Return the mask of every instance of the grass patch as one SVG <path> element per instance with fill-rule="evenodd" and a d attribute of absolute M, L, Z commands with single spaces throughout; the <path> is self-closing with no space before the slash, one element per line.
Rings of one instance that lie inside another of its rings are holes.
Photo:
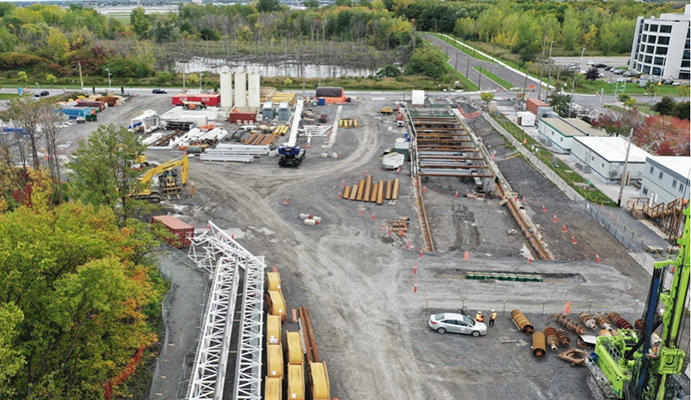
<path fill-rule="evenodd" d="M 460 81 L 464 88 L 469 91 L 475 91 L 479 90 L 479 87 L 465 76 L 459 72 L 460 71 L 455 70 L 455 74 L 456 78 Z"/>
<path fill-rule="evenodd" d="M 505 80 L 493 73 L 480 66 L 473 67 L 487 77 L 492 80 L 506 89 L 510 89 L 514 86 L 511 83 Z"/>
<path fill-rule="evenodd" d="M 594 203 L 609 206 L 616 206 L 616 203 L 613 201 L 593 185 L 585 180 L 582 176 L 560 160 L 555 160 L 552 153 L 546 149 L 537 141 L 527 134 L 519 127 L 498 112 L 491 116 L 514 137 L 525 145 L 530 147 L 535 146 L 537 150 L 534 154 L 566 182 L 570 186 L 586 199 Z"/>
<path fill-rule="evenodd" d="M 10 100 L 19 97 L 18 94 L 14 93 L 0 93 L 0 100 Z"/>
<path fill-rule="evenodd" d="M 468 48 L 459 44 L 453 40 L 448 38 L 442 34 L 436 33 L 431 33 L 431 34 L 453 46 L 457 49 L 474 58 L 480 60 L 492 63 L 495 62 L 491 59 L 474 50 Z"/>
<path fill-rule="evenodd" d="M 600 80 L 586 80 L 581 84 L 576 87 L 576 93 L 599 94 L 602 89 L 604 89 L 604 94 L 614 94 L 617 87 L 616 83 L 611 83 Z M 635 83 L 626 83 L 625 85 L 619 84 L 619 89 L 616 94 L 643 95 L 647 95 L 645 88 L 639 86 Z M 682 91 L 679 86 L 661 85 L 656 87 L 656 96 L 683 96 Z"/>

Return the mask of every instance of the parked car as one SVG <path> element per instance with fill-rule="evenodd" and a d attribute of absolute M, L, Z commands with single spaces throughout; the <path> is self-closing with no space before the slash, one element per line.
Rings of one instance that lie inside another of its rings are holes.
<path fill-rule="evenodd" d="M 428 326 L 433 330 L 440 334 L 451 333 L 458 333 L 476 336 L 474 337 L 487 335 L 487 327 L 484 323 L 478 322 L 469 316 L 456 313 L 442 313 L 438 314 L 433 314 L 429 316 Z"/>
<path fill-rule="evenodd" d="M 40 94 L 41 97 L 49 96 L 50 92 L 49 94 L 49 91 L 45 90 L 43 91 L 41 91 Z"/>
<path fill-rule="evenodd" d="M 153 89 L 152 92 L 154 94 L 167 94 L 167 91 L 163 89 L 159 89 L 161 88 L 157 89 Z"/>
<path fill-rule="evenodd" d="M 670 79 L 665 79 L 661 81 L 662 84 L 667 85 L 674 85 L 674 80 Z"/>
<path fill-rule="evenodd" d="M 607 64 L 599 63 L 598 64 L 594 64 L 593 67 L 598 68 L 605 68 L 605 70 L 608 66 Z"/>

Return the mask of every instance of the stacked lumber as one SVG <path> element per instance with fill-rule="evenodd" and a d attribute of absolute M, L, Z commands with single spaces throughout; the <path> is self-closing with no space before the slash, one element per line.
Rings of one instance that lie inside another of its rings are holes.
<path fill-rule="evenodd" d="M 251 145 L 270 145 L 274 143 L 277 139 L 277 137 L 271 134 L 263 134 L 253 133 L 241 142 L 244 144 Z"/>
<path fill-rule="evenodd" d="M 346 186 L 342 197 L 343 199 L 367 202 L 374 202 L 379 205 L 383 204 L 384 200 L 397 200 L 399 195 L 400 185 L 400 180 L 398 179 L 374 182 L 372 176 L 368 176 L 364 178 L 357 184 Z"/>

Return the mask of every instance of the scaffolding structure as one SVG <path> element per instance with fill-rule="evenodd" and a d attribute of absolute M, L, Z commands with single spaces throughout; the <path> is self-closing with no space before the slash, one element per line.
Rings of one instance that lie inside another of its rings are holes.
<path fill-rule="evenodd" d="M 241 315 L 239 323 L 237 362 L 233 389 L 234 399 L 244 399 L 259 400 L 261 396 L 261 374 L 263 311 L 264 263 L 241 246 L 226 233 L 210 221 L 207 230 L 195 235 L 188 253 L 189 258 L 200 268 L 210 273 L 213 279 L 208 299 L 194 363 L 189 381 L 186 400 L 222 400 L 231 340 L 233 336 L 233 320 L 238 306 Z M 242 289 L 239 304 L 235 304 L 242 279 Z"/>

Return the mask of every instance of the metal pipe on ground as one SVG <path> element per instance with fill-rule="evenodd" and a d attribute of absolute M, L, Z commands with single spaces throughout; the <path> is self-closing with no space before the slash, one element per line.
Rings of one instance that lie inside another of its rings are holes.
<path fill-rule="evenodd" d="M 558 347 L 559 347 L 559 343 L 556 329 L 552 327 L 548 327 L 544 329 L 544 334 L 546 338 L 547 345 L 549 346 L 552 351 L 557 351 Z"/>
<path fill-rule="evenodd" d="M 369 202 L 375 202 L 376 200 L 378 189 L 379 183 L 376 183 L 372 185 L 372 189 L 370 195 Z"/>
<path fill-rule="evenodd" d="M 363 201 L 369 201 L 370 195 L 371 197 L 372 177 L 367 175 L 366 179 L 364 192 L 363 197 Z"/>
<path fill-rule="evenodd" d="M 555 314 L 554 317 L 557 322 L 561 325 L 565 327 L 569 330 L 574 332 L 580 335 L 585 332 L 585 328 L 581 325 L 574 321 L 570 319 L 564 314 Z"/>
<path fill-rule="evenodd" d="M 512 320 L 519 330 L 523 332 L 529 334 L 533 334 L 534 328 L 530 322 L 524 314 L 518 309 L 515 309 L 511 311 Z"/>
<path fill-rule="evenodd" d="M 393 184 L 392 180 L 388 180 L 387 182 L 386 180 L 386 187 L 385 198 L 386 200 L 390 200 L 391 198 L 393 186 Z"/>
<path fill-rule="evenodd" d="M 584 325 L 588 328 L 593 329 L 596 327 L 596 321 L 592 314 L 584 312 L 582 312 L 578 314 L 579 318 Z"/>
<path fill-rule="evenodd" d="M 359 184 L 356 199 L 358 201 L 362 201 L 364 194 L 364 189 L 366 184 L 366 180 L 362 178 Z"/>
<path fill-rule="evenodd" d="M 351 191 L 350 200 L 355 200 L 357 195 L 358 189 L 358 185 L 356 184 L 352 186 Z"/>
<path fill-rule="evenodd" d="M 378 205 L 382 205 L 383 204 L 384 196 L 384 182 L 382 181 L 383 182 L 379 182 L 378 187 L 377 197 L 376 201 Z"/>
<path fill-rule="evenodd" d="M 543 357 L 546 352 L 545 339 L 545 335 L 542 331 L 538 331 L 533 333 L 532 338 L 532 344 L 531 348 L 534 356 L 539 358 Z"/>
<path fill-rule="evenodd" d="M 400 185 L 400 181 L 399 178 L 396 178 L 393 183 L 393 191 L 391 199 L 393 200 L 397 200 L 399 196 Z"/>

